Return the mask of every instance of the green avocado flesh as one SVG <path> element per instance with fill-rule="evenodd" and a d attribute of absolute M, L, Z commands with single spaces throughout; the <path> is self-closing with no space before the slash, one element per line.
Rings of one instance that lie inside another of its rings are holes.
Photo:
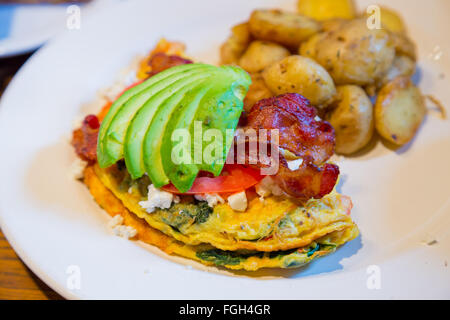
<path fill-rule="evenodd" d="M 147 173 L 154 185 L 158 188 L 172 182 L 181 193 L 189 190 L 199 171 L 208 171 L 218 176 L 222 170 L 232 139 L 226 139 L 226 134 L 234 133 L 243 107 L 243 100 L 251 82 L 249 75 L 239 67 L 227 66 L 218 67 L 204 64 L 188 64 L 168 69 L 156 75 L 139 85 L 126 91 L 113 105 L 101 125 L 97 153 L 100 167 L 105 168 L 124 158 L 127 169 L 134 180 Z M 174 133 L 178 128 L 188 133 L 189 141 L 181 146 L 187 155 L 182 163 L 172 160 L 172 151 L 180 141 L 172 141 Z M 217 138 L 211 138 L 207 142 L 207 134 L 203 135 L 207 129 L 214 129 L 215 135 L 223 139 L 222 147 L 214 149 L 212 160 L 205 161 L 198 152 L 208 151 L 208 145 Z"/>
<path fill-rule="evenodd" d="M 167 82 L 171 83 L 181 76 L 185 76 L 192 69 L 196 69 L 205 65 L 199 65 L 189 64 L 171 68 L 152 77 L 146 81 L 124 92 L 112 105 L 102 122 L 99 133 L 97 152 L 99 165 L 103 168 L 108 167 L 115 163 L 123 157 L 123 143 L 126 130 L 129 122 L 138 109 L 151 97 L 155 89 L 160 90 L 167 86 Z M 173 75 L 178 78 L 170 78 Z M 147 90 L 152 88 L 154 90 Z"/>

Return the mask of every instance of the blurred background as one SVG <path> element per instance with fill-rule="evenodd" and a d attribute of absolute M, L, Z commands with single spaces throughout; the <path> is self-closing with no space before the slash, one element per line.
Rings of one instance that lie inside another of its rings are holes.
<path fill-rule="evenodd" d="M 110 5 L 121 0 L 84 0 L 80 1 L 52 0 L 43 1 L 39 0 L 0 0 L 0 98 L 8 84 L 15 74 L 33 53 L 54 36 L 68 28 L 78 28 L 77 22 L 81 17 L 81 7 L 83 10 L 83 14 L 93 7 Z M 7 299 L 62 299 L 59 295 L 48 287 L 25 266 L 10 246 L 0 229 L 0 300 Z"/>

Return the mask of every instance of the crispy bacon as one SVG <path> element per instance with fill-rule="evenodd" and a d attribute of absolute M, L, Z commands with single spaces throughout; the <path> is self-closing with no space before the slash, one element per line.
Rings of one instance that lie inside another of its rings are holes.
<path fill-rule="evenodd" d="M 152 76 L 169 68 L 180 65 L 189 64 L 193 63 L 191 60 L 185 59 L 179 56 L 175 55 L 169 55 L 165 53 L 160 52 L 154 54 L 148 63 L 151 68 L 151 71 L 149 72 L 149 76 Z"/>
<path fill-rule="evenodd" d="M 97 153 L 96 153 L 99 128 L 99 121 L 96 115 L 89 115 L 83 120 L 81 128 L 77 129 L 73 132 L 72 143 L 78 156 L 82 159 L 89 162 L 95 162 L 97 159 Z"/>
<path fill-rule="evenodd" d="M 329 123 L 316 118 L 317 112 L 310 104 L 308 100 L 299 94 L 290 93 L 260 101 L 253 106 L 247 118 L 247 127 L 258 131 L 262 129 L 279 129 L 279 147 L 290 151 L 303 160 L 299 168 L 295 170 L 289 169 L 287 161 L 280 152 L 279 159 L 279 170 L 274 176 L 275 181 L 287 194 L 300 199 L 321 198 L 332 191 L 339 175 L 339 169 L 336 165 L 325 163 L 334 153 L 335 139 L 334 130 Z M 262 167 L 264 164 L 258 163 L 257 166 Z"/>
<path fill-rule="evenodd" d="M 274 177 L 277 183 L 286 193 L 295 198 L 304 199 L 314 198 L 319 199 L 328 194 L 332 191 L 337 181 L 339 174 L 339 169 L 337 165 L 327 163 L 320 167 L 312 163 L 304 161 L 298 169 L 293 171 L 288 168 L 286 160 L 282 157 L 280 160 L 279 172 Z"/>
<path fill-rule="evenodd" d="M 334 152 L 335 143 L 334 128 L 327 122 L 316 119 L 317 113 L 316 109 L 310 105 L 309 101 L 301 95 L 293 93 L 289 93 L 280 96 L 261 100 L 253 106 L 247 118 L 247 126 L 256 130 L 263 129 L 279 129 L 279 146 L 287 150 L 304 159 L 311 158 L 314 164 L 319 165 L 323 163 L 331 157 Z"/>
<path fill-rule="evenodd" d="M 270 161 L 261 162 L 260 153 L 259 148 L 265 145 L 258 141 L 256 150 L 250 151 L 250 143 L 248 138 L 243 141 L 236 137 L 232 146 L 234 158 L 234 163 L 244 164 L 256 169 L 267 168 L 273 165 L 273 161 L 278 161 L 278 171 L 272 176 L 274 180 L 286 194 L 301 200 L 307 200 L 313 198 L 319 199 L 328 194 L 332 191 L 337 181 L 340 172 L 337 165 L 326 163 L 321 166 L 316 165 L 312 163 L 311 158 L 304 160 L 297 170 L 291 170 L 286 159 L 282 153 L 278 153 L 278 158 L 274 159 L 276 155 L 271 154 L 271 147 L 270 142 L 263 142 L 267 145 L 264 148 Z M 239 152 L 239 144 L 245 143 L 245 155 Z"/>

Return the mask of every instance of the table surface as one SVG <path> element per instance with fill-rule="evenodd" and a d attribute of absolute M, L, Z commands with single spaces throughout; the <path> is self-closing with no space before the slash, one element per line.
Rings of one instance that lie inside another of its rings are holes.
<path fill-rule="evenodd" d="M 20 259 L 11 247 L 0 228 L 0 300 L 48 300 L 61 299 L 63 298 L 51 289 L 27 268 L 25 264 Z M 16 57 L 0 60 L 0 96 L 8 82 L 22 64 L 28 59 L 29 55 L 24 55 Z"/>
<path fill-rule="evenodd" d="M 20 259 L 11 247 L 0 229 L 0 300 L 58 300 L 63 298 L 51 289 L 27 268 L 25 264 Z"/>

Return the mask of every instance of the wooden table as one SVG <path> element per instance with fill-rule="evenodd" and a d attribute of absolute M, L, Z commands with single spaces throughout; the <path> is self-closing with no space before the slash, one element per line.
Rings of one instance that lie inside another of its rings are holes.
<path fill-rule="evenodd" d="M 29 270 L 16 254 L 9 244 L 1 230 L 0 231 L 0 300 L 9 299 L 22 299 L 26 300 L 37 299 L 61 299 L 63 298 L 51 289 Z M 0 97 L 4 88 L 11 78 L 21 65 L 25 62 L 29 55 L 25 55 L 16 57 L 0 60 Z"/>
<path fill-rule="evenodd" d="M 33 300 L 47 300 L 61 299 L 63 298 L 51 289 L 27 268 L 25 264 L 21 261 L 9 244 L 4 235 L 0 229 L 0 300 L 10 299 Z"/>

